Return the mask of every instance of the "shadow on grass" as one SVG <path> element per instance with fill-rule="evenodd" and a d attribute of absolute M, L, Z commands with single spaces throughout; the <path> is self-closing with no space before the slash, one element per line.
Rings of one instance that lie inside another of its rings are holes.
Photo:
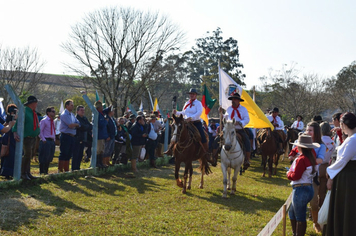
<path fill-rule="evenodd" d="M 232 211 L 242 211 L 246 214 L 259 214 L 256 212 L 265 210 L 268 211 L 275 212 L 284 204 L 284 200 L 278 198 L 272 197 L 264 198 L 266 197 L 257 196 L 238 191 L 233 195 L 229 195 L 227 199 L 223 199 L 221 194 L 213 193 L 215 192 L 207 192 L 209 195 L 209 197 L 200 196 L 190 192 L 187 193 L 188 196 L 193 196 L 201 199 L 206 201 L 221 205 L 225 209 Z"/>
<path fill-rule="evenodd" d="M 23 225 L 28 225 L 27 227 L 31 228 L 31 222 L 40 217 L 48 217 L 54 214 L 57 215 L 61 215 L 65 212 L 67 208 L 77 211 L 84 212 L 90 211 L 77 205 L 72 202 L 55 195 L 54 193 L 46 189 L 41 188 L 41 186 L 28 183 L 28 186 L 22 187 L 7 194 L 3 200 L 0 195 L 0 225 L 2 230 L 11 231 L 15 232 Z M 47 210 L 41 209 L 41 203 L 54 208 L 54 210 Z M 61 183 L 60 186 L 65 186 L 66 184 Z M 69 186 L 66 190 L 70 190 Z M 73 188 L 74 190 L 78 188 Z"/>

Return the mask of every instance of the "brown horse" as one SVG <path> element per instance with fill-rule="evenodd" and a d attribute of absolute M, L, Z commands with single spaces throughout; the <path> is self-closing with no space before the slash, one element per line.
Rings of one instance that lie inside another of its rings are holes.
<path fill-rule="evenodd" d="M 298 137 L 299 131 L 295 129 L 288 127 L 287 128 L 287 140 L 289 148 L 289 153 L 292 149 L 292 146 L 294 146 L 290 143 L 293 143 L 296 139 L 297 141 Z"/>
<path fill-rule="evenodd" d="M 265 129 L 260 129 L 257 134 L 257 141 L 262 154 L 262 165 L 264 169 L 263 174 L 262 176 L 265 177 L 266 167 L 267 162 L 268 162 L 269 176 L 270 178 L 272 176 L 273 164 L 275 164 L 274 175 L 276 175 L 276 172 L 279 159 L 280 155 L 277 152 L 279 148 L 278 143 L 278 137 L 276 132 L 271 131 L 271 129 L 267 128 Z"/>
<path fill-rule="evenodd" d="M 174 134 L 175 136 L 176 142 L 174 145 L 173 152 L 175 159 L 175 177 L 178 186 L 183 188 L 182 193 L 186 193 L 186 189 L 191 189 L 192 176 L 193 172 L 192 161 L 199 160 L 200 164 L 201 176 L 200 188 L 203 188 L 203 175 L 211 173 L 211 171 L 208 163 L 209 157 L 205 152 L 209 150 L 204 150 L 201 144 L 199 139 L 196 137 L 200 137 L 199 133 L 195 126 L 190 122 L 186 122 L 181 114 L 179 117 L 173 115 L 175 130 Z M 179 179 L 179 173 L 180 165 L 183 161 L 185 163 L 184 180 Z M 211 162 L 216 165 L 216 160 L 212 160 Z M 189 173 L 189 181 L 187 186 L 188 171 Z"/>

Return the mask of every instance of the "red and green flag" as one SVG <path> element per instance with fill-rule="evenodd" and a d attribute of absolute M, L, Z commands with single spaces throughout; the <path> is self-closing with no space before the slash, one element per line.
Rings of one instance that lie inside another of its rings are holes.
<path fill-rule="evenodd" d="M 209 124 L 208 119 L 208 115 L 210 111 L 214 105 L 216 101 L 216 99 L 212 99 L 209 94 L 208 90 L 205 84 L 204 85 L 204 90 L 202 100 L 203 111 L 200 118 L 201 118 L 205 121 L 207 125 Z"/>

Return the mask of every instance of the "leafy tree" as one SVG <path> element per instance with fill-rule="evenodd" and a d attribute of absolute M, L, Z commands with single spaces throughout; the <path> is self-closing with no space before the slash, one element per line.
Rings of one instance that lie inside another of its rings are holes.
<path fill-rule="evenodd" d="M 195 86 L 199 86 L 204 82 L 213 94 L 212 97 L 218 97 L 218 64 L 220 60 L 220 67 L 226 72 L 240 85 L 245 85 L 244 82 L 245 75 L 241 71 L 242 65 L 239 60 L 238 42 L 231 37 L 225 40 L 221 37 L 222 31 L 219 27 L 211 33 L 207 32 L 207 37 L 196 39 L 196 46 L 186 53 L 188 57 L 188 77 Z"/>
<path fill-rule="evenodd" d="M 72 56 L 78 62 L 80 66 L 74 65 L 66 65 L 70 68 L 85 78 L 84 83 L 91 83 L 100 93 L 105 95 L 106 100 L 123 113 L 129 99 L 132 103 L 141 99 L 141 94 L 145 93 L 148 80 L 152 78 L 152 74 L 157 64 L 166 53 L 176 49 L 180 44 L 184 35 L 177 27 L 169 21 L 167 17 L 161 16 L 157 13 L 144 12 L 127 8 L 106 8 L 89 14 L 79 23 L 72 27 L 72 32 L 68 41 L 62 45 L 65 51 Z"/>
<path fill-rule="evenodd" d="M 347 111 L 356 112 L 356 60 L 348 66 L 343 67 L 337 75 L 335 79 L 334 77 L 328 84 L 329 89 L 330 87 L 331 96 L 333 99 L 333 104 L 344 112 Z"/>

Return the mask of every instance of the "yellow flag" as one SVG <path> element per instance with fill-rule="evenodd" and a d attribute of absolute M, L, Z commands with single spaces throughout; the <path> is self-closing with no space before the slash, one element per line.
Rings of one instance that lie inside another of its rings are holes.
<path fill-rule="evenodd" d="M 158 109 L 158 102 L 157 98 L 155 98 L 154 107 L 153 106 L 153 111 L 157 111 Z"/>

